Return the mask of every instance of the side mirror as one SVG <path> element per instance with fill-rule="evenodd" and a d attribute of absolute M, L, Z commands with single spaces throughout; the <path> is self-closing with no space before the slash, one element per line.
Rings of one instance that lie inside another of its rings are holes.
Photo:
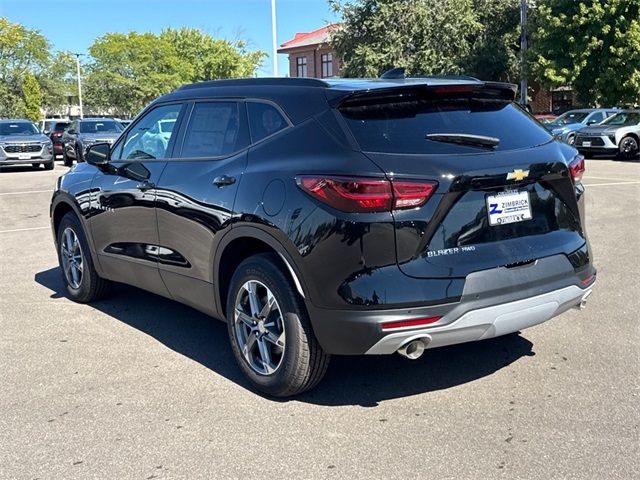
<path fill-rule="evenodd" d="M 123 165 L 118 168 L 117 174 L 124 177 L 141 182 L 149 179 L 151 175 L 150 171 L 142 164 L 138 162 L 133 162 Z"/>
<path fill-rule="evenodd" d="M 67 133 L 71 134 L 75 134 L 78 132 L 74 129 L 67 129 L 67 131 L 66 129 Z"/>
<path fill-rule="evenodd" d="M 85 154 L 85 159 L 86 163 L 96 166 L 102 166 L 108 164 L 110 160 L 110 153 L 111 147 L 109 143 L 98 143 L 93 145 L 88 148 Z"/>
<path fill-rule="evenodd" d="M 588 119 L 587 125 L 591 125 L 599 123 L 598 122 L 598 121 L 594 119 L 590 119 L 589 121 Z"/>

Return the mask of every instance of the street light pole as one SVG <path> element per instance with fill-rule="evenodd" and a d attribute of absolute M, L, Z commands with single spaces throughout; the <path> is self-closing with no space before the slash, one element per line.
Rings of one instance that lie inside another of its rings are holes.
<path fill-rule="evenodd" d="M 520 97 L 520 103 L 527 106 L 528 100 L 527 96 L 528 86 L 526 67 L 526 54 L 528 46 L 527 41 L 527 0 L 521 0 L 520 12 L 521 18 L 521 34 L 520 38 L 521 58 L 521 74 Z"/>
<path fill-rule="evenodd" d="M 79 104 L 80 118 L 83 118 L 83 107 L 82 98 L 81 79 L 81 75 L 79 57 L 83 54 L 77 53 L 75 53 L 76 58 L 77 76 L 78 96 Z"/>
<path fill-rule="evenodd" d="M 277 47 L 276 20 L 276 0 L 271 0 L 271 8 L 272 30 L 272 45 L 273 67 L 273 76 L 278 78 L 278 70 Z"/>

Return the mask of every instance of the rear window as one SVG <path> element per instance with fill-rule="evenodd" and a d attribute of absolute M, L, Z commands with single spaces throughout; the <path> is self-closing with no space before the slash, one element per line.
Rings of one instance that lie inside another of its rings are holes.
<path fill-rule="evenodd" d="M 487 150 L 480 147 L 455 143 L 447 143 L 426 139 L 427 134 L 454 134 L 487 136 L 499 139 L 499 143 L 493 150 L 511 150 L 533 146 L 548 142 L 551 138 L 550 134 L 521 109 L 510 102 L 468 98 L 448 98 L 444 99 L 420 98 L 413 96 L 406 99 L 395 99 L 344 107 L 339 110 L 363 151 L 387 153 L 418 154 L 448 154 L 471 153 Z"/>

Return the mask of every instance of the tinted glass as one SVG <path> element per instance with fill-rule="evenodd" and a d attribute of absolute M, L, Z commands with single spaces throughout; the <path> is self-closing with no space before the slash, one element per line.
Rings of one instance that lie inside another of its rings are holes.
<path fill-rule="evenodd" d="M 603 125 L 618 126 L 631 126 L 640 124 L 640 111 L 630 111 L 628 112 L 621 112 L 609 118 L 602 123 Z"/>
<path fill-rule="evenodd" d="M 366 104 L 341 109 L 342 114 L 355 137 L 364 151 L 392 153 L 419 154 L 450 154 L 479 152 L 478 147 L 467 145 L 448 143 L 425 139 L 427 134 L 467 134 L 494 137 L 500 140 L 494 150 L 509 150 L 539 145 L 552 139 L 547 130 L 514 104 L 502 101 L 473 99 L 468 98 L 432 99 L 410 98 L 402 101 L 396 98 L 382 103 Z"/>
<path fill-rule="evenodd" d="M 0 124 L 0 135 L 32 135 L 40 133 L 38 127 L 34 124 L 30 122 L 4 122 Z"/>
<path fill-rule="evenodd" d="M 141 119 L 136 124 L 128 134 L 122 149 L 116 148 L 112 158 L 129 160 L 134 159 L 155 159 L 166 158 L 167 154 L 167 149 L 173 135 L 172 131 L 165 132 L 161 130 L 160 125 L 165 122 L 175 123 L 182 108 L 182 104 L 173 104 L 158 107 L 150 111 Z"/>
<path fill-rule="evenodd" d="M 286 121 L 280 112 L 276 108 L 269 104 L 256 102 L 247 103 L 252 142 L 254 143 L 287 127 L 288 125 Z"/>
<path fill-rule="evenodd" d="M 53 130 L 56 131 L 63 131 L 68 127 L 70 123 L 68 122 L 57 122 L 54 127 Z"/>
<path fill-rule="evenodd" d="M 563 114 L 556 119 L 555 123 L 560 124 L 565 124 L 580 123 L 588 116 L 588 112 L 569 111 Z"/>
<path fill-rule="evenodd" d="M 596 124 L 601 122 L 604 118 L 604 114 L 601 112 L 597 112 L 590 116 L 588 122 L 592 124 Z"/>
<path fill-rule="evenodd" d="M 239 112 L 239 105 L 235 102 L 212 102 L 210 103 L 198 103 L 194 106 L 188 126 L 186 131 L 181 154 L 182 158 L 218 157 L 230 154 L 246 146 L 246 141 L 241 134 Z"/>
<path fill-rule="evenodd" d="M 123 128 L 120 123 L 112 120 L 102 120 L 98 121 L 84 121 L 80 122 L 80 133 L 92 133 L 96 134 L 103 133 L 119 133 L 123 131 Z"/>

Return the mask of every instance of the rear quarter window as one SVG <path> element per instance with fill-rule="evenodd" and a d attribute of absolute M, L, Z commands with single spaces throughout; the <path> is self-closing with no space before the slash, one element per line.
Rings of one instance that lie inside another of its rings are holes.
<path fill-rule="evenodd" d="M 477 153 L 480 148 L 467 145 L 445 143 L 426 139 L 427 134 L 470 134 L 499 138 L 499 143 L 493 150 L 512 150 L 540 145 L 553 139 L 545 128 L 532 119 L 528 114 L 511 102 L 468 98 L 439 100 L 414 98 L 345 107 L 339 110 L 363 151 L 387 153 L 420 154 L 446 154 Z"/>

